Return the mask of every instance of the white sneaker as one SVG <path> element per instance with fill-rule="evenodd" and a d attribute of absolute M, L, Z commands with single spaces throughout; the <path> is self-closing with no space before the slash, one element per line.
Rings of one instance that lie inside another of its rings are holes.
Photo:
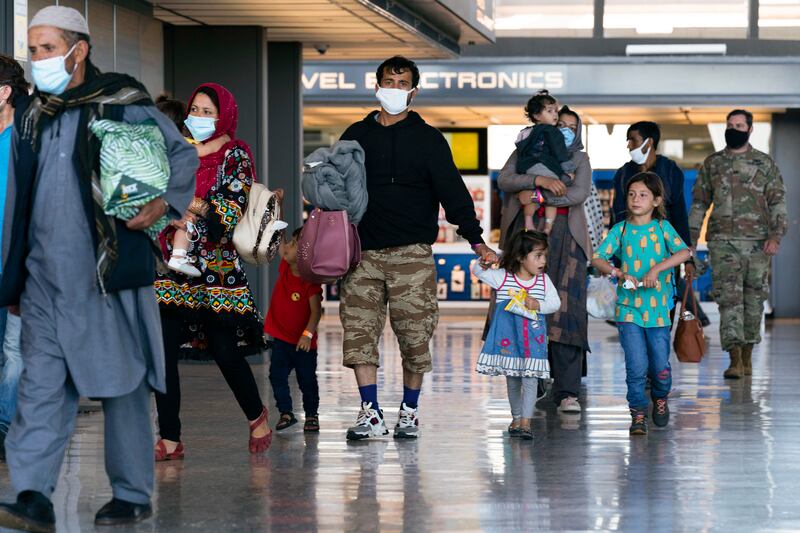
<path fill-rule="evenodd" d="M 360 440 L 375 437 L 386 436 L 389 432 L 385 424 L 382 411 L 378 410 L 372 408 L 372 403 L 368 402 L 363 402 L 356 421 L 356 425 L 349 428 L 347 432 L 347 440 Z"/>
<path fill-rule="evenodd" d="M 579 403 L 577 398 L 573 397 L 567 397 L 561 401 L 558 407 L 558 411 L 564 413 L 581 413 L 582 409 Z"/>
<path fill-rule="evenodd" d="M 187 256 L 182 256 L 172 255 L 167 265 L 169 269 L 181 273 L 190 277 L 200 277 L 201 273 L 197 268 L 191 265 L 191 259 Z"/>
<path fill-rule="evenodd" d="M 394 438 L 414 439 L 418 438 L 419 428 L 418 409 L 409 407 L 404 403 L 402 402 L 398 417 L 398 421 L 394 429 Z"/>

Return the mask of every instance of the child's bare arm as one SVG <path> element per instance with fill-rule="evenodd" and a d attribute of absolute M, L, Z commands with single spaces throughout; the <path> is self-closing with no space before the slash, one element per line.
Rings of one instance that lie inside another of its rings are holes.
<path fill-rule="evenodd" d="M 227 135 L 223 135 L 223 136 L 208 142 L 195 145 L 199 157 L 203 157 L 214 153 L 220 150 L 226 144 L 232 139 Z"/>
<path fill-rule="evenodd" d="M 312 338 L 304 334 L 300 339 L 297 346 L 297 350 L 308 351 L 311 349 L 311 343 L 313 336 L 316 332 L 321 318 L 321 294 L 315 294 L 309 299 L 310 313 L 310 317 L 305 329 L 308 333 L 312 334 Z"/>

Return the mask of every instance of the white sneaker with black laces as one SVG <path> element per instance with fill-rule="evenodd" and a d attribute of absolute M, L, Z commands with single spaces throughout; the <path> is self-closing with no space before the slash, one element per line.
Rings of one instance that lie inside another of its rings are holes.
<path fill-rule="evenodd" d="M 355 425 L 349 428 L 347 432 L 346 440 L 361 440 L 376 437 L 386 436 L 389 432 L 385 424 L 382 411 L 373 409 L 371 402 L 362 402 L 361 409 L 359 412 Z"/>
<path fill-rule="evenodd" d="M 409 406 L 402 402 L 398 417 L 398 421 L 394 429 L 394 438 L 414 439 L 418 438 L 419 428 L 418 409 L 409 407 Z"/>

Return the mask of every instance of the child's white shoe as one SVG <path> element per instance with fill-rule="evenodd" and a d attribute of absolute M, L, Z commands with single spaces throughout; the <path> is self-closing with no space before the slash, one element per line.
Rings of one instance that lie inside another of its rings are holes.
<path fill-rule="evenodd" d="M 191 265 L 191 259 L 186 255 L 173 254 L 166 266 L 172 270 L 181 273 L 190 277 L 200 277 L 201 273 L 197 268 Z"/>
<path fill-rule="evenodd" d="M 280 220 L 276 220 L 273 225 L 273 230 L 276 231 L 280 231 L 285 229 L 288 227 L 288 223 L 284 221 Z"/>

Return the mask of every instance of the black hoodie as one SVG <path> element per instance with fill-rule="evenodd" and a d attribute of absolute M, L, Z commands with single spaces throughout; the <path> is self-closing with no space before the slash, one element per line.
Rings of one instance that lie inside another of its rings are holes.
<path fill-rule="evenodd" d="M 341 140 L 356 140 L 365 151 L 366 180 L 369 197 L 367 209 L 359 225 L 359 233 L 363 250 L 371 250 L 422 243 L 433 244 L 437 239 L 439 204 L 443 206 L 447 220 L 458 227 L 458 233 L 473 245 L 483 243 L 481 227 L 476 217 L 473 201 L 454 163 L 449 145 L 441 133 L 433 127 L 426 124 L 417 113 L 410 111 L 405 119 L 391 126 L 383 126 L 376 119 L 378 111 L 373 111 L 362 120 L 351 125 L 341 136 Z"/>

